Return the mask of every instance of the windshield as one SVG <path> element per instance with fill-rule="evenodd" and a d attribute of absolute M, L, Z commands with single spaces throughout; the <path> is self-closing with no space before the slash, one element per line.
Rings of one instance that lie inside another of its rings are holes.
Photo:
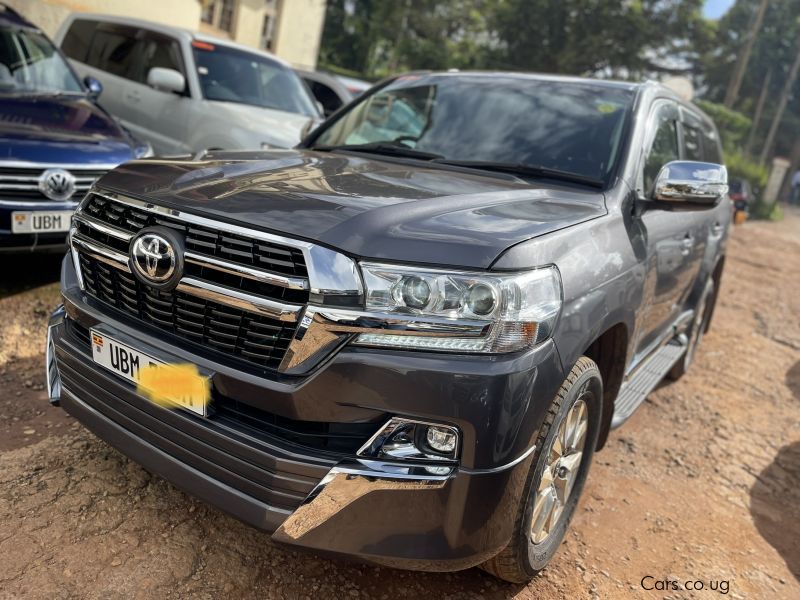
<path fill-rule="evenodd" d="M 404 76 L 357 104 L 314 140 L 314 146 L 339 146 L 373 144 L 377 142 L 401 143 L 416 150 L 438 155 L 447 161 L 482 162 L 532 166 L 572 173 L 604 181 L 614 168 L 623 137 L 623 131 L 634 96 L 633 89 L 588 83 L 560 81 L 509 75 L 460 75 Z"/>
<path fill-rule="evenodd" d="M 83 93 L 82 88 L 63 58 L 44 35 L 34 30 L 2 28 L 0 32 L 0 93 L 55 93 L 60 92 Z"/>
<path fill-rule="evenodd" d="M 298 76 L 290 69 L 267 57 L 229 47 L 196 41 L 193 45 L 199 79 L 204 97 L 209 100 L 233 102 L 268 108 L 315 117 L 320 116 Z"/>

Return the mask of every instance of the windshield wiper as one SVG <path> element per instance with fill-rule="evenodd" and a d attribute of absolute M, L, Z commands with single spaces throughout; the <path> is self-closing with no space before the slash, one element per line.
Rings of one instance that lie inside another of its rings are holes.
<path fill-rule="evenodd" d="M 417 150 L 409 147 L 399 142 L 385 141 L 351 145 L 325 145 L 313 146 L 309 149 L 319 151 L 346 151 L 371 153 L 389 156 L 393 156 L 428 160 L 443 159 L 443 155 Z"/>
<path fill-rule="evenodd" d="M 601 188 L 605 185 L 602 179 L 567 171 L 547 167 L 524 164 L 473 160 L 432 159 L 431 162 L 453 166 L 513 174 L 523 176 L 541 178 L 549 178 L 578 183 L 594 187 Z"/>

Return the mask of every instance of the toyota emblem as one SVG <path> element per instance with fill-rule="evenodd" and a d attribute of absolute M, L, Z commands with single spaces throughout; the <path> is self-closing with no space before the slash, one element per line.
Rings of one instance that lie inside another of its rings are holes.
<path fill-rule="evenodd" d="M 182 258 L 181 241 L 175 233 L 165 228 L 156 227 L 143 230 L 133 238 L 130 248 L 130 266 L 132 271 L 140 280 L 149 285 L 161 289 L 170 289 L 175 287 L 180 280 L 182 268 Z"/>
<path fill-rule="evenodd" d="M 55 201 L 61 201 L 66 200 L 74 194 L 75 190 L 75 177 L 68 171 L 58 168 L 45 170 L 40 176 L 38 180 L 38 185 L 40 192 L 48 198 Z"/>

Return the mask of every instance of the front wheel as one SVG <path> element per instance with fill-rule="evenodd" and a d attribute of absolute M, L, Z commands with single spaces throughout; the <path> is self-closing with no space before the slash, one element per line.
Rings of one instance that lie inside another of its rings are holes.
<path fill-rule="evenodd" d="M 601 421 L 602 399 L 602 379 L 596 363 L 586 357 L 581 357 L 572 369 L 550 406 L 537 438 L 534 458 L 511 541 L 498 555 L 481 565 L 483 569 L 501 579 L 517 583 L 528 581 L 547 565 L 557 550 L 565 534 L 583 488 L 595 449 Z"/>

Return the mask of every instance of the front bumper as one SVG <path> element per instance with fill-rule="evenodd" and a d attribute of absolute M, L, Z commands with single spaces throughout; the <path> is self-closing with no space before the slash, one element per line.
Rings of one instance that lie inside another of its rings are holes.
<path fill-rule="evenodd" d="M 269 533 L 275 541 L 395 567 L 429 570 L 457 570 L 477 565 L 501 550 L 509 541 L 532 458 L 534 439 L 548 406 L 563 378 L 555 347 L 549 342 L 524 355 L 501 357 L 454 356 L 345 347 L 309 377 L 260 376 L 175 346 L 121 317 L 111 317 L 107 309 L 82 295 L 68 257 L 61 277 L 65 309 L 54 314 L 49 329 L 61 385 L 61 405 L 96 434 L 151 471 L 161 475 L 188 492 Z M 348 453 L 314 449 L 225 421 L 157 407 L 137 394 L 133 385 L 93 363 L 87 339 L 77 333 L 94 327 L 166 361 L 191 362 L 210 375 L 215 392 L 288 419 L 325 423 L 373 423 L 375 431 L 392 415 L 456 425 L 462 433 L 460 464 L 444 474 L 397 471 Z"/>
<path fill-rule="evenodd" d="M 27 212 L 73 210 L 77 207 L 78 203 L 69 201 L 64 202 L 44 201 L 22 201 L 0 200 L 0 253 L 49 252 L 64 253 L 67 248 L 67 232 L 49 233 L 13 233 L 11 223 L 13 212 L 20 211 Z"/>

